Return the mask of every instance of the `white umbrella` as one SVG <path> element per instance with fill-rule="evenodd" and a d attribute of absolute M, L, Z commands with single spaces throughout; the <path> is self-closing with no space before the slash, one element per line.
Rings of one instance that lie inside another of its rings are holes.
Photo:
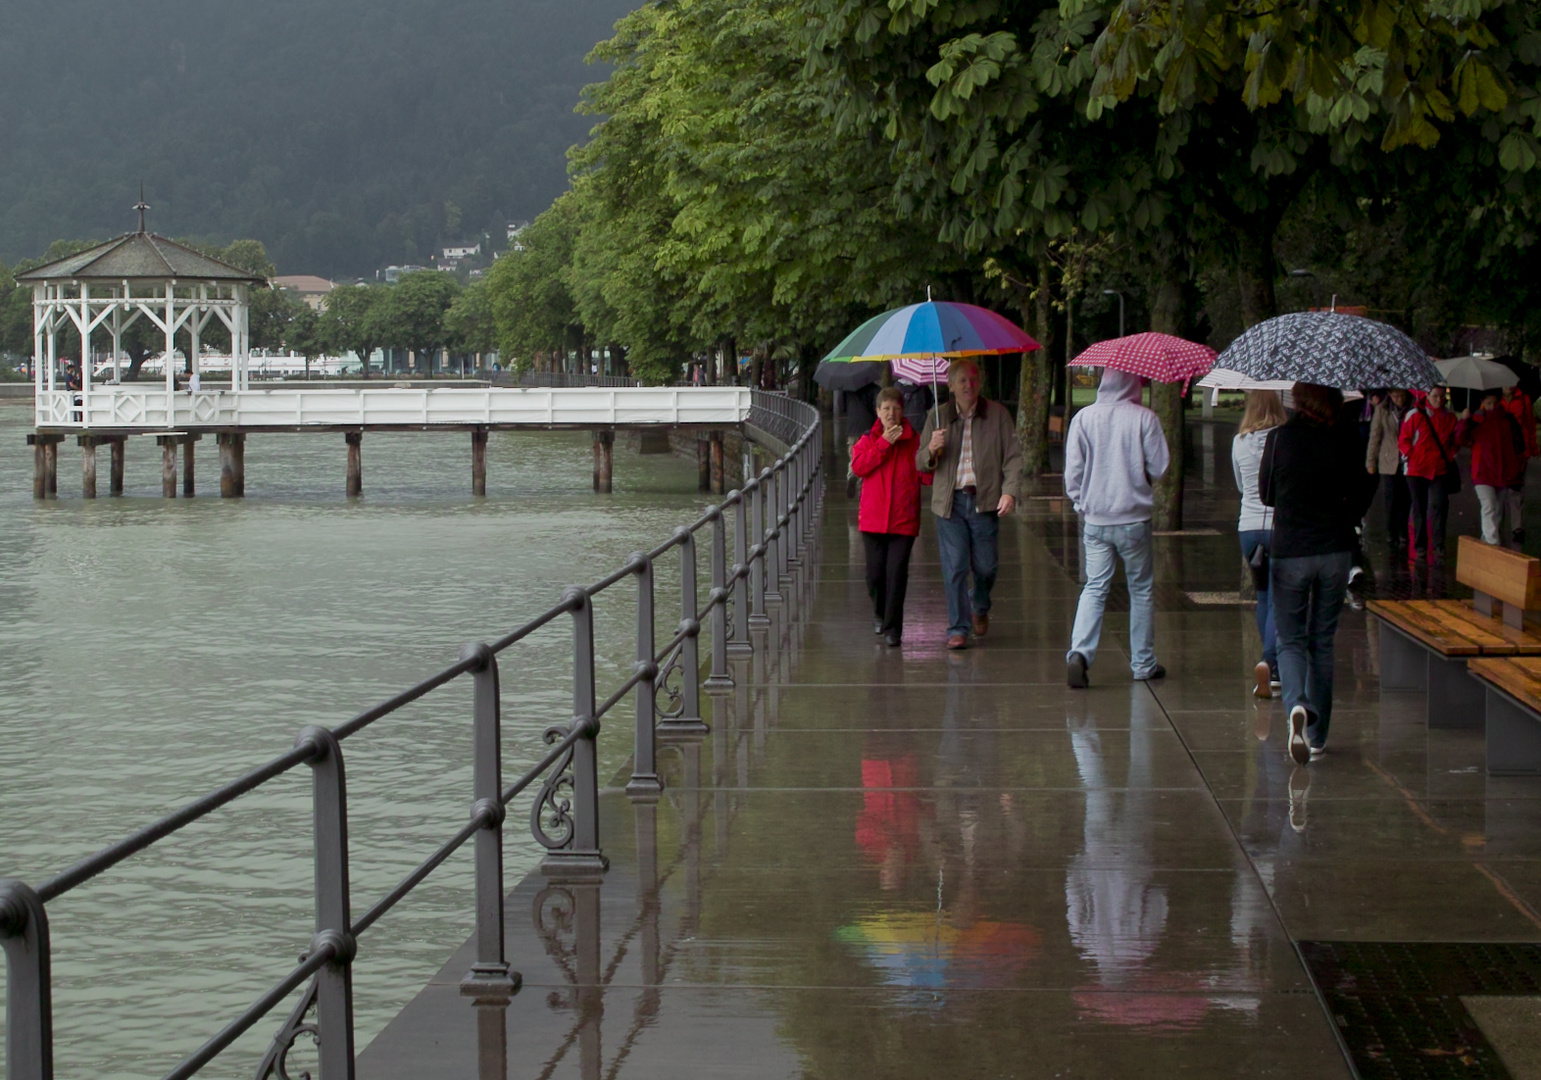
<path fill-rule="evenodd" d="M 1518 375 L 1505 365 L 1476 355 L 1435 361 L 1435 366 L 1440 372 L 1446 385 L 1471 390 L 1487 390 L 1515 386 L 1519 381 Z"/>
<path fill-rule="evenodd" d="M 1292 389 L 1296 380 L 1258 380 L 1234 370 L 1221 368 L 1214 368 L 1195 384 L 1211 393 L 1211 405 L 1220 390 L 1238 391 L 1269 390 L 1279 391 L 1285 408 L 1293 408 Z M 1343 390 L 1344 401 L 1361 399 L 1363 394 L 1356 390 Z"/>

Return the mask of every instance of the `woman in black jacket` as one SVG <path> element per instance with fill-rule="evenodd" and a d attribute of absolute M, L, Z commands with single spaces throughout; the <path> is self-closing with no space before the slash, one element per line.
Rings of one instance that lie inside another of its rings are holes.
<path fill-rule="evenodd" d="M 1295 416 L 1269 434 L 1259 471 L 1259 494 L 1263 504 L 1275 508 L 1271 552 L 1271 592 L 1282 692 L 1290 717 L 1289 754 L 1302 766 L 1323 752 L 1331 719 L 1334 639 L 1356 545 L 1355 528 L 1369 504 L 1362 479 L 1364 453 L 1354 423 L 1341 421 L 1342 393 L 1336 389 L 1298 381 L 1293 388 Z"/>

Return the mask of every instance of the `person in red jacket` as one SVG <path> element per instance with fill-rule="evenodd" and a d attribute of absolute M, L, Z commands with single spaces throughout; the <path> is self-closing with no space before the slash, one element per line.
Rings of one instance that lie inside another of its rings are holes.
<path fill-rule="evenodd" d="M 1522 429 L 1502 403 L 1499 390 L 1485 391 L 1477 412 L 1463 411 L 1457 431 L 1457 440 L 1460 445 L 1472 447 L 1471 475 L 1481 508 L 1482 540 L 1488 544 L 1498 546 L 1504 538 L 1503 519 L 1507 511 L 1510 527 L 1517 530 L 1520 522 L 1517 484 L 1522 482 L 1526 456 L 1526 446 Z"/>
<path fill-rule="evenodd" d="M 1408 554 L 1410 564 L 1426 558 L 1431 566 L 1443 563 L 1449 495 L 1440 479 L 1450 469 L 1458 468 L 1455 462 L 1457 416 L 1445 407 L 1445 388 L 1436 386 L 1404 418 L 1398 437 L 1398 449 L 1406 461 L 1406 474 L 1410 497 L 1413 535 Z"/>
<path fill-rule="evenodd" d="M 903 415 L 903 395 L 893 386 L 878 393 L 876 423 L 852 446 L 851 469 L 862 481 L 858 520 L 865 547 L 868 591 L 874 601 L 874 632 L 884 637 L 889 646 L 899 646 L 902 638 L 903 610 L 911 551 L 919 531 L 921 479 L 915 463 L 920 437 Z"/>
<path fill-rule="evenodd" d="M 1538 456 L 1541 452 L 1538 448 L 1537 422 L 1532 399 L 1516 386 L 1502 389 L 1502 407 L 1512 415 L 1519 424 L 1525 443 L 1525 460 L 1521 462 L 1517 479 L 1511 489 L 1512 510 L 1515 527 L 1512 534 L 1513 543 L 1517 546 L 1524 540 L 1521 518 L 1524 478 L 1529 459 Z"/>

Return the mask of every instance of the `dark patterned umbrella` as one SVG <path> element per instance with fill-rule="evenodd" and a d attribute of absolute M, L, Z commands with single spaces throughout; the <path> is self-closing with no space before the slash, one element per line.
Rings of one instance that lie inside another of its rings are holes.
<path fill-rule="evenodd" d="M 1441 377 L 1427 353 L 1403 332 L 1383 322 L 1335 312 L 1298 312 L 1267 320 L 1248 329 L 1229 346 L 1216 362 L 1216 367 L 1240 372 L 1256 380 L 1284 380 L 1308 382 L 1344 389 L 1369 386 L 1423 389 L 1440 383 Z"/>

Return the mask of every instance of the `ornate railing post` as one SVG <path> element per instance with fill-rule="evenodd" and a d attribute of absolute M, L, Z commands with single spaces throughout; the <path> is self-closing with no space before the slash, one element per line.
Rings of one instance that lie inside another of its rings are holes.
<path fill-rule="evenodd" d="M 592 601 L 584 588 L 570 585 L 562 596 L 572 613 L 574 646 L 573 716 L 569 730 L 579 734 L 564 762 L 555 767 L 531 811 L 537 837 L 549 850 L 540 867 L 547 878 L 566 880 L 598 879 L 609 865 L 600 848 L 598 830 L 598 789 L 596 739 L 600 729 L 595 689 L 595 663 Z M 552 842 L 539 827 L 539 816 L 544 808 L 555 814 L 566 833 L 560 842 Z M 564 787 L 571 790 L 571 798 L 563 805 L 557 792 Z M 553 741 L 563 736 L 559 728 L 547 730 L 547 739 Z"/>
<path fill-rule="evenodd" d="M 315 887 L 315 929 L 310 948 L 313 953 L 324 948 L 331 951 L 331 959 L 316 974 L 320 1075 L 323 1080 L 352 1080 L 354 1073 L 354 1042 L 351 964 L 357 949 L 351 930 L 345 771 L 340 745 L 332 732 L 320 726 L 307 726 L 297 735 L 296 746 L 308 746 L 313 753 L 308 762 L 313 774 Z"/>
<path fill-rule="evenodd" d="M 702 717 L 700 705 L 699 610 L 695 536 L 688 527 L 682 526 L 675 530 L 680 550 L 680 619 L 676 632 L 685 634 L 675 663 L 681 672 L 678 707 L 669 709 L 669 714 L 659 724 L 658 735 L 663 738 L 697 738 L 706 734 L 709 729 Z M 672 672 L 664 672 L 664 687 L 668 693 L 668 678 Z"/>
<path fill-rule="evenodd" d="M 51 1010 L 51 952 L 48 922 L 44 904 L 33 889 L 18 880 L 0 878 L 0 944 L 5 949 L 7 980 L 7 1077 L 11 1080 L 53 1080 Z"/>
<path fill-rule="evenodd" d="M 664 788 L 657 774 L 655 733 L 657 721 L 656 701 L 658 665 L 655 660 L 654 574 L 651 560 L 643 552 L 635 552 L 630 560 L 638 585 L 635 674 L 641 677 L 635 689 L 635 716 L 633 773 L 626 787 L 627 795 L 635 799 L 656 799 Z"/>
<path fill-rule="evenodd" d="M 752 629 L 766 629 L 771 621 L 766 611 L 767 592 L 766 585 L 767 580 L 766 569 L 770 551 L 765 509 L 767 489 L 771 473 L 768 468 L 761 472 L 754 486 L 751 505 L 751 537 L 759 550 L 750 567 L 750 609 L 749 624 Z"/>
<path fill-rule="evenodd" d="M 742 490 L 731 494 L 729 498 L 733 502 L 735 519 L 733 581 L 732 589 L 733 609 L 730 640 L 726 649 L 729 656 L 745 657 L 752 656 L 753 648 L 749 635 L 749 620 L 750 612 L 748 570 L 748 541 L 747 502 L 753 495 Z"/>
<path fill-rule="evenodd" d="M 714 506 L 707 511 L 712 527 L 711 550 L 711 569 L 710 620 L 712 639 L 712 670 L 706 681 L 707 690 L 730 688 L 733 682 L 727 666 L 727 603 L 729 594 L 726 584 L 726 552 L 725 523 L 720 507 Z"/>
<path fill-rule="evenodd" d="M 768 547 L 765 563 L 767 603 L 779 605 L 783 602 L 781 583 L 784 570 L 784 547 L 780 522 L 780 495 L 784 481 L 779 460 L 773 467 L 767 469 L 767 489 L 765 501 L 765 522 Z"/>
<path fill-rule="evenodd" d="M 487 644 L 473 643 L 462 648 L 461 659 L 474 659 L 478 665 L 470 670 L 473 682 L 473 802 L 470 815 L 482 825 L 474 840 L 477 956 L 461 985 L 463 992 L 481 994 L 501 992 L 510 993 L 520 985 L 520 975 L 509 971 L 505 950 L 503 852 L 501 825 L 507 815 L 502 801 L 500 694 L 498 663 Z"/>

